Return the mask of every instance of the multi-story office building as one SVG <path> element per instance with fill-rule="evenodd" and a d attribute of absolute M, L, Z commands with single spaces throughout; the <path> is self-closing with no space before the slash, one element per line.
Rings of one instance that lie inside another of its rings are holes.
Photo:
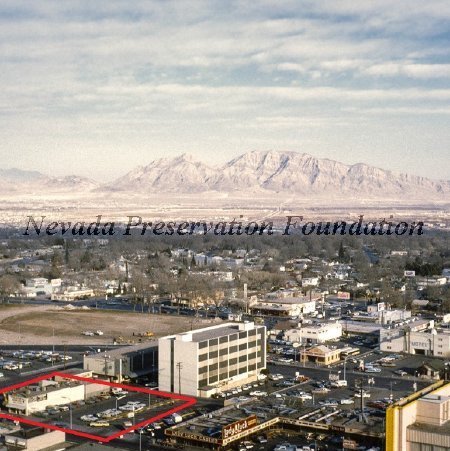
<path fill-rule="evenodd" d="M 228 323 L 165 337 L 159 339 L 159 370 L 159 390 L 197 396 L 208 396 L 220 390 L 224 391 L 237 385 L 256 380 L 260 371 L 266 368 L 266 326 L 258 326 L 251 322 L 242 323 Z"/>

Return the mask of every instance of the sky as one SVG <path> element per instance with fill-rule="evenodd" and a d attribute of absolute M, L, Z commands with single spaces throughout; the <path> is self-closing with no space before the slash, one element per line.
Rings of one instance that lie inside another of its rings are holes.
<path fill-rule="evenodd" d="M 398 172 L 406 172 L 436 179 L 450 179 L 450 2 L 446 0 L 383 0 L 371 1 L 339 0 L 319 1 L 285 0 L 231 1 L 223 0 L 99 1 L 63 0 L 45 1 L 1 0 L 0 13 L 0 168 L 35 169 L 50 175 L 80 174 L 102 181 L 112 180 L 139 165 L 145 165 L 154 159 L 188 153 L 214 166 L 251 150 L 298 151 L 351 164 L 361 162 Z"/>

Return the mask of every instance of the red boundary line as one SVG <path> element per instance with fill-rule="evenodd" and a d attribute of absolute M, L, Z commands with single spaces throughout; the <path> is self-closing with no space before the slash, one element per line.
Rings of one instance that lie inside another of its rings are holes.
<path fill-rule="evenodd" d="M 123 435 L 163 418 L 171 414 L 179 411 L 196 404 L 196 399 L 192 397 L 153 390 L 141 387 L 137 387 L 95 379 L 89 378 L 58 372 L 51 373 L 37 377 L 27 381 L 0 389 L 0 394 L 4 394 L 13 390 L 21 388 L 37 382 L 58 376 L 63 378 L 109 386 L 113 387 L 117 387 L 131 391 L 144 393 L 166 398 L 185 401 L 182 405 L 173 408 L 141 422 L 107 437 L 99 436 L 72 429 L 62 428 L 55 425 L 43 423 L 14 415 L 0 412 L 0 418 L 4 418 L 22 423 L 53 430 L 58 430 L 70 434 L 105 443 L 118 438 Z"/>

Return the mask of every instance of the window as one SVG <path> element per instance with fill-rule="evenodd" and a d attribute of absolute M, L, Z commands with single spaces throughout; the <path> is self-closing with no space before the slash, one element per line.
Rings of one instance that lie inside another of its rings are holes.
<path fill-rule="evenodd" d="M 208 358 L 208 354 L 206 353 L 204 354 L 199 355 L 199 362 L 202 362 L 207 360 Z"/>
<path fill-rule="evenodd" d="M 207 373 L 207 371 L 208 367 L 206 366 L 199 368 L 198 374 L 200 375 L 206 373 Z"/>
<path fill-rule="evenodd" d="M 247 356 L 245 355 L 243 355 L 239 357 L 239 362 L 246 362 L 247 360 Z"/>
<path fill-rule="evenodd" d="M 216 362 L 215 364 L 209 365 L 209 370 L 210 372 L 213 371 L 217 370 L 218 366 L 218 365 Z"/>
<path fill-rule="evenodd" d="M 220 362 L 219 365 L 220 368 L 226 368 L 228 365 L 228 361 L 222 361 L 224 362 Z"/>
<path fill-rule="evenodd" d="M 247 343 L 242 343 L 244 344 L 239 345 L 239 351 L 242 351 L 247 349 Z"/>
<path fill-rule="evenodd" d="M 203 379 L 199 381 L 199 388 L 201 388 L 207 386 L 207 379 Z"/>
<path fill-rule="evenodd" d="M 212 384 L 218 381 L 218 376 L 216 375 L 217 376 L 213 376 L 209 378 L 210 385 L 211 384 Z"/>
<path fill-rule="evenodd" d="M 242 339 L 247 338 L 247 332 L 245 331 L 239 333 L 239 338 Z"/>
<path fill-rule="evenodd" d="M 218 356 L 218 351 L 214 351 L 209 353 L 209 357 L 210 359 L 217 358 Z"/>
<path fill-rule="evenodd" d="M 218 339 L 213 339 L 209 340 L 209 346 L 217 346 L 218 344 Z"/>
<path fill-rule="evenodd" d="M 238 364 L 237 363 L 237 358 L 233 358 L 229 360 L 229 364 L 232 365 Z"/>
<path fill-rule="evenodd" d="M 238 349 L 236 345 L 235 346 L 231 346 L 229 350 L 230 353 L 234 353 L 237 352 L 237 348 Z"/>
<path fill-rule="evenodd" d="M 221 349 L 219 352 L 220 357 L 221 356 L 226 355 L 228 354 L 228 350 L 227 348 L 223 348 L 225 349 Z"/>
<path fill-rule="evenodd" d="M 228 341 L 228 336 L 223 336 L 225 337 L 220 337 L 219 342 L 220 344 L 227 343 Z"/>
<path fill-rule="evenodd" d="M 206 341 L 202 342 L 200 342 L 199 345 L 199 349 L 203 349 L 207 347 L 208 346 L 208 342 Z"/>

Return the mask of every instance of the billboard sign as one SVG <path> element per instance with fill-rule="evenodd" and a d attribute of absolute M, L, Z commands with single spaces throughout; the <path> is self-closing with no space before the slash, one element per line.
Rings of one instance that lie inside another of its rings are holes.
<path fill-rule="evenodd" d="M 252 415 L 246 418 L 225 426 L 222 429 L 222 439 L 224 440 L 228 438 L 232 437 L 242 432 L 252 428 L 256 426 L 258 422 L 256 415 Z"/>

